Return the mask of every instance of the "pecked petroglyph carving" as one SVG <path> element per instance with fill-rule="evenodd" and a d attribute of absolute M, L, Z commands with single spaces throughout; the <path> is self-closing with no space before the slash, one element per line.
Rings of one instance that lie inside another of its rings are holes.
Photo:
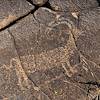
<path fill-rule="evenodd" d="M 22 0 L 24 1 L 16 0 L 10 0 L 5 1 L 1 0 L 0 3 L 0 62 L 0 100 L 6 99 L 11 100 L 86 100 L 90 100 L 95 99 L 95 100 L 99 98 L 100 78 L 100 66 L 99 61 L 100 61 L 99 57 L 100 45 L 99 47 L 100 42 L 99 35 L 100 27 L 99 23 L 100 17 L 100 9 L 97 0 L 72 0 L 68 1 L 64 0 Z"/>

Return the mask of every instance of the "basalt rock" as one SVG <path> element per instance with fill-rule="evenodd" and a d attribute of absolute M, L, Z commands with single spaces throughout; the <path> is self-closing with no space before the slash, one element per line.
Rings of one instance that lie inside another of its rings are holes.
<path fill-rule="evenodd" d="M 83 3 L 83 0 L 12 0 L 1 0 L 0 3 L 0 100 L 99 100 L 100 96 L 100 33 L 100 11 L 99 2 L 95 0 L 85 0 Z"/>

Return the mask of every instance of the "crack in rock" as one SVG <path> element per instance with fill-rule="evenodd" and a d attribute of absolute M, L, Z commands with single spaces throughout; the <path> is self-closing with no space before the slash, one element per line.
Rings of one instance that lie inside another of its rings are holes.
<path fill-rule="evenodd" d="M 1 0 L 0 3 L 0 62 L 0 100 L 4 99 L 13 100 L 72 100 L 94 100 L 99 99 L 100 89 L 100 85 L 99 81 L 100 77 L 100 61 L 99 57 L 100 45 L 99 33 L 100 29 L 99 21 L 100 17 L 99 18 L 100 12 L 99 14 L 100 9 L 98 6 L 99 1 L 97 0 L 38 0 Z"/>

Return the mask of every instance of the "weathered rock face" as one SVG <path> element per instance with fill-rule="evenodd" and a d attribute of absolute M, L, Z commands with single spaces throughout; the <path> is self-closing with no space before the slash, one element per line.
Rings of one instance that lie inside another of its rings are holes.
<path fill-rule="evenodd" d="M 9 0 L 5 1 L 1 0 L 0 3 L 0 62 L 0 100 L 99 100 L 100 92 L 100 33 L 100 9 L 96 0 L 90 0 L 86 1 L 80 0 L 38 0 L 12 0 L 14 1 Z M 7 17 L 10 16 L 10 18 Z"/>
<path fill-rule="evenodd" d="M 49 0 L 32 0 L 33 4 L 36 5 L 41 6 L 47 2 Z"/>
<path fill-rule="evenodd" d="M 25 0 L 0 0 L 0 29 L 3 28 L 8 25 L 12 22 L 20 17 L 21 17 L 27 14 L 28 13 L 33 9 L 35 9 L 33 8 L 35 7 L 30 4 Z"/>
<path fill-rule="evenodd" d="M 77 47 L 80 51 L 87 59 L 91 60 L 99 65 L 100 63 L 100 23 L 99 25 L 100 21 L 100 8 L 95 8 L 97 9 L 93 9 L 92 11 L 85 11 L 81 13 L 79 21 L 79 29 L 81 30 L 80 34 L 77 39 L 76 41 Z"/>
<path fill-rule="evenodd" d="M 61 11 L 73 11 L 71 12 L 78 11 L 88 9 L 90 9 L 98 6 L 98 4 L 97 0 L 49 0 L 51 5 L 54 10 Z"/>

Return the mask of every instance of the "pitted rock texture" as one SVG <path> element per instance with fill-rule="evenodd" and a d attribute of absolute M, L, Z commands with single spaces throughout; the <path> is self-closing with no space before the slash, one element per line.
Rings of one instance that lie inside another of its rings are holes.
<path fill-rule="evenodd" d="M 80 30 L 80 35 L 78 37 L 76 41 L 77 47 L 80 51 L 87 59 L 91 60 L 97 64 L 100 65 L 100 34 L 99 36 L 100 32 L 100 23 L 99 25 L 100 21 L 100 8 L 96 8 L 91 11 L 85 11 L 80 14 L 79 28 L 81 31 Z"/>
<path fill-rule="evenodd" d="M 46 3 L 48 0 L 32 0 L 33 4 L 40 6 Z"/>
<path fill-rule="evenodd" d="M 54 10 L 59 11 L 71 11 L 71 12 L 83 10 L 88 9 L 92 9 L 90 8 L 97 7 L 99 5 L 97 1 L 98 0 L 49 0 L 51 5 Z"/>
<path fill-rule="evenodd" d="M 0 100 L 99 100 L 100 96 L 100 33 L 100 9 L 98 1 L 94 0 L 85 0 L 83 3 L 83 0 L 12 0 L 0 0 L 0 8 L 1 12 L 0 17 L 0 59 Z M 1 25 L 5 25 L 2 28 Z M 15 18 L 12 17 L 15 16 Z"/>
<path fill-rule="evenodd" d="M 3 28 L 12 22 L 20 17 L 21 17 L 28 13 L 32 10 L 35 9 L 33 8 L 35 7 L 30 4 L 25 0 L 0 0 L 0 29 Z"/>

